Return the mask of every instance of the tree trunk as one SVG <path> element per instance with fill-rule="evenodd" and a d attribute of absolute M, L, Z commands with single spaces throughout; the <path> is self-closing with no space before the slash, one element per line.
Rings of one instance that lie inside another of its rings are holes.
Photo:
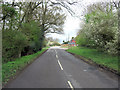
<path fill-rule="evenodd" d="M 21 56 L 21 52 L 20 52 L 18 57 L 20 58 Z"/>
<path fill-rule="evenodd" d="M 6 29 L 5 28 L 5 18 L 3 21 L 3 25 L 2 30 Z"/>

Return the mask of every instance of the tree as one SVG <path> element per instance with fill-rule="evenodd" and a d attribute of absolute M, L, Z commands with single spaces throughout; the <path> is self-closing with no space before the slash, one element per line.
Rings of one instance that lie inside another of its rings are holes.
<path fill-rule="evenodd" d="M 120 44 L 119 41 L 120 43 L 120 1 L 115 1 L 117 2 L 113 1 L 112 3 L 113 3 L 115 8 L 117 9 L 118 15 L 118 33 L 119 31 L 118 36 L 118 56 L 120 56 L 120 46 L 119 48 Z"/>
<path fill-rule="evenodd" d="M 6 29 L 5 28 L 5 26 L 7 26 L 6 22 L 7 22 L 11 23 L 8 25 L 9 29 L 12 29 L 13 27 L 13 23 L 15 20 L 15 16 L 17 15 L 17 11 L 16 13 L 14 6 L 13 8 L 13 3 L 12 5 L 6 4 L 2 4 L 2 10 L 3 18 L 2 16 L 3 24 L 2 30 Z"/>
<path fill-rule="evenodd" d="M 110 4 L 105 4 L 107 5 L 106 8 L 101 8 L 104 10 L 98 9 L 100 8 L 88 9 L 91 11 L 89 12 L 85 15 L 85 22 L 82 28 L 79 32 L 79 36 L 77 36 L 81 39 L 77 39 L 79 43 L 79 45 L 83 45 L 93 47 L 103 51 L 108 52 L 114 54 L 118 53 L 117 52 L 118 46 L 117 47 L 118 43 L 117 40 L 118 34 L 118 30 L 117 26 L 118 28 L 117 17 L 118 17 L 117 12 L 113 12 L 113 6 Z"/>
<path fill-rule="evenodd" d="M 2 44 L 3 46 L 2 51 L 2 55 L 3 57 L 2 62 L 5 63 L 9 61 L 12 61 L 21 56 L 21 51 L 25 48 L 23 47 L 27 46 L 27 42 L 26 38 L 24 34 L 18 31 L 10 30 L 5 30 L 3 31 L 2 32 Z"/>
<path fill-rule="evenodd" d="M 63 31 L 62 27 L 64 23 L 64 21 L 66 17 L 64 13 L 62 11 L 62 7 L 66 8 L 72 15 L 73 13 L 73 12 L 68 5 L 73 5 L 77 2 L 73 2 L 61 1 L 57 0 L 54 2 L 51 0 L 41 0 L 38 2 L 15 2 L 15 0 L 12 1 L 14 2 L 3 2 L 2 5 L 2 14 L 0 14 L 0 20 L 3 24 L 2 25 L 3 39 L 2 41 L 4 46 L 3 47 L 3 61 L 6 62 L 13 60 L 14 60 L 22 55 L 25 55 L 33 53 L 39 51 L 37 50 L 41 50 L 45 42 L 45 34 L 50 33 L 56 33 L 60 34 L 64 32 Z M 8 40 L 9 39 L 11 40 Z"/>
<path fill-rule="evenodd" d="M 26 23 L 25 23 L 22 25 L 21 32 L 25 34 L 28 42 L 28 44 L 25 48 L 24 52 L 22 52 L 23 56 L 25 54 L 30 54 L 34 52 L 36 52 L 40 50 L 41 50 L 43 41 L 42 42 L 43 39 L 41 29 L 41 28 L 37 26 L 39 26 L 38 22 L 30 21 L 32 22 Z"/>
<path fill-rule="evenodd" d="M 58 34 L 63 32 L 62 27 L 63 23 L 64 25 L 65 15 L 61 12 L 62 10 L 60 7 L 56 6 L 51 6 L 50 7 L 49 2 L 44 2 L 43 1 L 42 6 L 37 6 L 39 7 L 35 10 L 34 15 L 33 17 L 35 18 L 32 18 L 40 22 L 40 25 L 43 29 L 43 33 L 46 33 L 44 34 L 49 33 L 58 33 Z"/>

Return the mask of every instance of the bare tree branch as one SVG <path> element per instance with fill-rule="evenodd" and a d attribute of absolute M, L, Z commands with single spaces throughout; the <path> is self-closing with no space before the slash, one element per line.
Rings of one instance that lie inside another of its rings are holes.
<path fill-rule="evenodd" d="M 120 8 L 120 0 L 117 4 L 114 0 L 113 3 L 116 8 L 116 9 Z"/>
<path fill-rule="evenodd" d="M 54 5 L 59 5 L 65 8 L 66 10 L 67 8 L 67 10 L 71 15 L 75 14 L 70 8 L 68 5 L 63 2 L 55 2 L 49 1 Z"/>
<path fill-rule="evenodd" d="M 68 4 L 73 5 L 77 3 L 79 2 L 73 2 L 71 3 L 67 1 Z"/>

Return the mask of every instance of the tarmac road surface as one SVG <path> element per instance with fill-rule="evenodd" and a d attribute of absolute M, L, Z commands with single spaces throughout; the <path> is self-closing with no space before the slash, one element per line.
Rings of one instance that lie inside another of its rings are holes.
<path fill-rule="evenodd" d="M 37 59 L 30 65 L 25 69 L 13 80 L 5 87 L 8 88 L 118 88 L 118 81 L 116 77 L 111 77 L 107 74 L 106 73 L 99 70 L 95 67 L 86 63 L 70 54 L 66 52 L 63 48 L 57 47 L 52 47 L 49 49 L 42 55 Z"/>

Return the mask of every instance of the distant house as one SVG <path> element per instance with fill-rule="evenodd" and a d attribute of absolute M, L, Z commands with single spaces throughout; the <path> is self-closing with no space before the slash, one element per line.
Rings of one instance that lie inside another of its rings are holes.
<path fill-rule="evenodd" d="M 76 46 L 76 41 L 73 39 L 69 41 L 71 42 L 67 43 L 71 46 Z"/>

